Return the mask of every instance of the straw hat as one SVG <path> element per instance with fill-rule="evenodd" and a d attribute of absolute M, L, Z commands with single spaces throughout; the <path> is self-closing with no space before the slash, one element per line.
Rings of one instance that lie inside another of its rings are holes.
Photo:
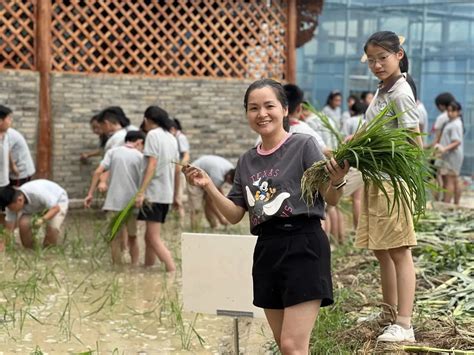
<path fill-rule="evenodd" d="M 367 55 L 364 53 L 360 60 L 361 63 L 365 63 L 367 60 Z M 398 36 L 400 43 L 400 47 L 405 41 L 405 37 L 400 35 Z"/>

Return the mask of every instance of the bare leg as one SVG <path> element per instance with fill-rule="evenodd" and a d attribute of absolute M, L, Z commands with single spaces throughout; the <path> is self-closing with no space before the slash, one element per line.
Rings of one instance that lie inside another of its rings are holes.
<path fill-rule="evenodd" d="M 327 206 L 327 213 L 328 219 L 330 223 L 330 235 L 333 236 L 336 243 L 338 242 L 338 230 L 337 213 L 334 206 Z"/>
<path fill-rule="evenodd" d="M 415 294 L 416 280 L 415 270 L 411 250 L 407 247 L 401 247 L 399 248 L 391 249 L 388 251 L 395 266 L 396 272 L 397 293 L 398 301 L 398 315 L 409 319 L 412 315 Z M 409 328 L 410 324 L 404 324 L 405 322 L 401 324 Z"/>
<path fill-rule="evenodd" d="M 161 223 L 157 222 L 147 221 L 146 226 L 145 239 L 147 244 L 154 252 L 158 257 L 160 261 L 164 263 L 167 271 L 175 271 L 176 269 L 172 256 L 170 252 L 167 248 L 163 242 L 160 237 Z"/>
<path fill-rule="evenodd" d="M 457 179 L 456 188 L 454 195 L 454 203 L 459 206 L 461 198 L 463 190 L 464 190 L 464 184 L 461 178 L 458 175 Z"/>
<path fill-rule="evenodd" d="M 358 225 L 358 222 L 361 210 L 361 204 L 363 189 L 363 187 L 355 191 L 352 195 L 352 199 L 353 205 L 352 203 L 353 220 L 353 224 L 354 230 L 356 230 Z"/>
<path fill-rule="evenodd" d="M 125 231 L 121 236 L 121 240 L 120 247 L 121 251 L 125 251 L 127 249 L 128 243 L 128 234 L 126 230 Z"/>
<path fill-rule="evenodd" d="M 441 175 L 440 175 L 438 171 L 434 183 L 437 186 L 443 187 L 443 180 Z M 441 201 L 442 199 L 442 192 L 436 191 L 437 190 L 433 191 L 433 196 L 436 202 L 437 201 Z"/>
<path fill-rule="evenodd" d="M 264 309 L 265 315 L 272 331 L 275 341 L 277 344 L 280 349 L 280 343 L 281 332 L 283 321 L 284 310 L 282 309 Z"/>
<path fill-rule="evenodd" d="M 305 355 L 309 354 L 309 343 L 312 330 L 320 309 L 321 300 L 313 300 L 315 301 L 304 302 L 284 309 L 283 321 L 281 330 L 280 343 L 280 350 L 283 355 Z"/>
<path fill-rule="evenodd" d="M 128 244 L 129 252 L 131 259 L 131 264 L 135 266 L 138 265 L 139 255 L 139 248 L 137 238 L 138 237 L 129 235 L 128 238 Z"/>
<path fill-rule="evenodd" d="M 45 237 L 43 243 L 43 247 L 53 246 L 57 245 L 60 232 L 60 230 L 52 227 L 49 225 L 46 226 L 46 230 Z"/>
<path fill-rule="evenodd" d="M 23 246 L 26 248 L 33 249 L 35 245 L 34 246 L 35 242 L 33 238 L 31 227 L 31 220 L 29 216 L 23 215 L 18 222 L 20 238 Z"/>
<path fill-rule="evenodd" d="M 327 212 L 326 210 L 326 219 L 324 220 L 322 220 L 322 228 L 325 232 L 329 240 L 330 240 L 331 226 L 331 221 Z"/>
<path fill-rule="evenodd" d="M 144 263 L 146 267 L 155 265 L 156 260 L 156 255 L 155 253 L 145 238 L 145 263 Z"/>
<path fill-rule="evenodd" d="M 381 279 L 383 302 L 390 305 L 394 307 L 398 304 L 397 283 L 397 276 L 396 272 L 395 265 L 390 255 L 389 251 L 385 250 L 374 250 L 374 254 L 380 263 Z"/>
<path fill-rule="evenodd" d="M 443 202 L 448 203 L 450 203 L 452 198 L 454 194 L 454 184 L 456 183 L 455 176 L 448 175 L 444 175 L 442 176 L 443 182 L 443 187 L 446 191 L 442 192 L 444 193 Z"/>
<path fill-rule="evenodd" d="M 122 263 L 122 255 L 123 235 L 126 227 L 122 227 L 117 236 L 112 240 L 110 244 L 111 250 L 112 263 L 114 264 L 121 265 Z"/>
<path fill-rule="evenodd" d="M 345 229 L 344 216 L 340 209 L 337 207 L 335 207 L 337 215 L 338 229 L 338 236 L 337 234 L 338 242 L 339 244 L 343 244 L 345 240 Z"/>
<path fill-rule="evenodd" d="M 202 218 L 202 212 L 198 210 L 192 210 L 190 215 L 191 225 L 191 229 L 192 231 L 196 231 L 198 230 L 200 226 L 200 222 Z"/>

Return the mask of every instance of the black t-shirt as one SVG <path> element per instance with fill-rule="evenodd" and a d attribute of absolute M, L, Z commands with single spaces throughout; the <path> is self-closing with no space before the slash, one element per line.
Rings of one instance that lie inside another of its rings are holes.
<path fill-rule="evenodd" d="M 308 206 L 301 197 L 301 179 L 304 173 L 313 163 L 325 159 L 314 137 L 304 134 L 295 133 L 290 135 L 277 149 L 270 152 L 261 151 L 258 147 L 253 148 L 242 155 L 237 164 L 233 186 L 227 197 L 236 204 L 244 208 L 249 212 L 249 216 L 251 228 L 251 233 L 256 234 L 256 226 L 275 217 L 291 217 L 303 215 L 314 217 L 324 218 L 324 201 L 319 193 L 313 206 Z"/>

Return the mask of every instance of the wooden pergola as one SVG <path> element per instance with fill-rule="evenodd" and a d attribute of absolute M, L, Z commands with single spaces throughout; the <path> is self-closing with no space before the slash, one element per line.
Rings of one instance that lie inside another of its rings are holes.
<path fill-rule="evenodd" d="M 158 77 L 191 77 L 253 79 L 265 76 L 294 83 L 296 79 L 296 52 L 298 33 L 303 33 L 306 9 L 321 9 L 322 1 L 294 0 L 249 0 L 245 1 L 227 0 L 207 0 L 193 1 L 187 0 L 123 1 L 107 0 L 71 1 L 47 0 L 13 0 L 0 3 L 0 16 L 3 21 L 0 25 L 0 68 L 39 71 L 39 117 L 37 147 L 37 176 L 50 177 L 52 169 L 52 131 L 50 85 L 51 72 L 130 74 Z"/>

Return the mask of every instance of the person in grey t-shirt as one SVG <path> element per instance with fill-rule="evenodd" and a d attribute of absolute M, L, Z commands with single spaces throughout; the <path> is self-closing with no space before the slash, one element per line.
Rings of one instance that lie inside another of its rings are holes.
<path fill-rule="evenodd" d="M 183 168 L 188 183 L 204 189 L 217 209 L 233 224 L 239 223 L 248 211 L 252 233 L 258 236 L 254 252 L 252 272 L 254 305 L 263 308 L 281 353 L 290 353 L 289 343 L 293 353 L 308 353 L 310 335 L 320 308 L 333 303 L 329 243 L 327 237 L 321 228 L 320 221 L 324 216 L 324 200 L 331 205 L 336 204 L 342 195 L 345 179 L 349 166 L 346 160 L 342 169 L 333 158 L 325 164 L 330 182 L 318 191 L 313 206 L 309 206 L 301 199 L 301 179 L 305 170 L 324 157 L 314 137 L 304 134 L 286 132 L 283 119 L 288 115 L 288 100 L 282 85 L 272 79 L 261 79 L 250 85 L 244 97 L 244 105 L 250 127 L 262 137 L 262 143 L 246 152 L 239 158 L 232 189 L 228 196 L 223 196 L 205 171 L 192 165 Z"/>
<path fill-rule="evenodd" d="M 202 216 L 203 211 L 206 218 L 212 228 L 216 228 L 219 224 L 228 225 L 229 223 L 219 210 L 212 203 L 204 190 L 195 186 L 189 185 L 187 186 L 191 213 L 191 228 L 193 231 L 198 229 Z M 201 169 L 207 173 L 215 185 L 223 195 L 224 193 L 222 188 L 225 182 L 226 183 L 232 184 L 234 177 L 235 170 L 233 164 L 225 158 L 215 155 L 203 155 L 191 164 L 191 165 Z"/>
<path fill-rule="evenodd" d="M 145 110 L 143 123 L 144 129 L 148 132 L 145 144 L 144 153 L 146 164 L 143 179 L 136 198 L 136 207 L 141 209 L 137 219 L 146 221 L 146 229 L 145 233 L 146 249 L 145 266 L 153 265 L 157 256 L 164 265 L 168 272 L 175 271 L 176 267 L 172 255 L 160 237 L 161 226 L 165 221 L 170 205 L 173 204 L 175 208 L 179 207 L 176 198 L 179 187 L 179 177 L 180 167 L 176 164 L 179 160 L 178 144 L 174 136 L 169 132 L 172 124 L 167 112 L 158 106 L 150 106 Z M 148 202 L 144 204 L 146 196 Z"/>
<path fill-rule="evenodd" d="M 33 248 L 35 245 L 33 230 L 44 225 L 46 226 L 45 238 L 43 242 L 43 246 L 49 246 L 57 244 L 61 226 L 66 216 L 69 202 L 67 192 L 55 182 L 43 179 L 39 179 L 25 183 L 17 189 L 9 186 L 3 189 L 0 198 L 0 203 L 2 207 L 6 207 L 6 229 L 12 232 L 18 225 L 20 232 L 20 236 L 23 246 L 27 248 Z"/>
<path fill-rule="evenodd" d="M 36 172 L 34 163 L 27 143 L 22 134 L 13 128 L 9 128 L 7 132 L 11 154 L 12 164 L 15 168 L 10 173 L 10 184 L 13 186 L 19 186 L 26 182 L 30 181 L 32 177 Z"/>
<path fill-rule="evenodd" d="M 145 134 L 140 131 L 129 131 L 125 138 L 125 145 L 113 148 L 106 152 L 105 156 L 95 171 L 92 180 L 88 193 L 84 201 L 84 207 L 89 208 L 93 199 L 93 196 L 101 176 L 104 172 L 109 171 L 109 184 L 103 210 L 108 211 L 113 215 L 117 212 L 122 211 L 133 197 L 137 194 L 142 178 L 143 157 L 142 153 L 145 139 Z M 132 265 L 138 265 L 139 250 L 137 239 L 136 215 L 130 217 L 126 224 L 118 233 L 118 234 L 111 244 L 112 262 L 117 264 L 121 264 L 121 243 L 128 239 L 128 246 Z"/>
<path fill-rule="evenodd" d="M 117 106 L 109 107 L 100 112 L 97 118 L 102 132 L 109 136 L 104 148 L 105 153 L 112 148 L 126 144 L 125 143 L 125 137 L 128 131 L 137 130 L 135 126 L 130 125 L 130 121 L 125 115 L 125 114 L 121 108 Z"/>
<path fill-rule="evenodd" d="M 0 105 L 0 187 L 8 186 L 10 182 L 9 178 L 10 168 L 10 157 L 9 136 L 6 134 L 11 125 L 12 121 L 12 110 L 6 106 Z"/>
<path fill-rule="evenodd" d="M 174 117 L 173 121 L 173 125 L 170 130 L 170 131 L 175 137 L 178 144 L 178 147 L 180 163 L 184 165 L 188 164 L 190 160 L 190 145 L 188 140 L 186 136 L 182 131 L 182 127 L 180 121 Z M 184 174 L 180 171 L 179 176 L 180 180 L 180 184 L 176 198 L 178 205 L 178 213 L 180 220 L 181 227 L 184 225 L 185 210 L 182 202 L 183 198 L 184 192 L 186 185 Z"/>
<path fill-rule="evenodd" d="M 442 155 L 436 160 L 435 165 L 439 168 L 438 173 L 441 177 L 443 190 L 445 190 L 443 200 L 446 203 L 451 203 L 453 197 L 459 196 L 459 185 L 458 181 L 464 157 L 463 150 L 463 124 L 461 118 L 461 106 L 458 102 L 454 101 L 447 105 L 447 113 L 449 120 L 444 126 L 441 134 L 440 143 L 435 145 L 435 149 Z M 455 203 L 459 204 L 459 199 Z"/>

